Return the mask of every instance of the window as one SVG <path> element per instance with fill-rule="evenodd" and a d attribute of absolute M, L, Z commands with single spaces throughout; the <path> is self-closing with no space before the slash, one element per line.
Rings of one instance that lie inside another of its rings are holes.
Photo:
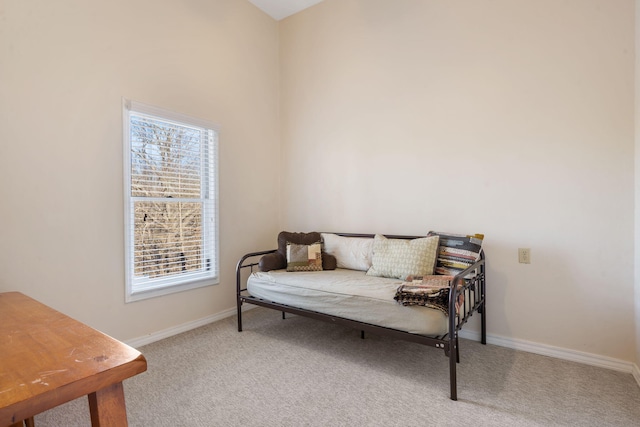
<path fill-rule="evenodd" d="M 217 131 L 215 126 L 207 122 L 125 99 L 123 103 L 124 139 L 126 295 L 127 302 L 219 283 L 217 184 Z"/>

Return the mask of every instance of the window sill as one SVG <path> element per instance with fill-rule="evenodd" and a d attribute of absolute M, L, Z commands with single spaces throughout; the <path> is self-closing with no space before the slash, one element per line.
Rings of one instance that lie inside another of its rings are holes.
<path fill-rule="evenodd" d="M 216 285 L 220 283 L 218 278 L 209 279 L 195 281 L 182 284 L 170 285 L 158 288 L 136 291 L 128 291 L 124 301 L 127 303 L 134 302 L 152 298 L 176 293 L 199 288 Z"/>

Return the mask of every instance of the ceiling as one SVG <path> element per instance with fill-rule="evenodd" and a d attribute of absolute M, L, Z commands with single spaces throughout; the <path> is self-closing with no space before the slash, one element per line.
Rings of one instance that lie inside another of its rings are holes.
<path fill-rule="evenodd" d="M 276 20 L 280 20 L 318 3 L 323 0 L 248 0 Z"/>

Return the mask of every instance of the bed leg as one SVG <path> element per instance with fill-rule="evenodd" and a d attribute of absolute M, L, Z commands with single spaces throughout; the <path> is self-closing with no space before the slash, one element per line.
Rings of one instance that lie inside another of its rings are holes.
<path fill-rule="evenodd" d="M 482 308 L 481 315 L 481 343 L 486 345 L 486 271 L 484 263 L 481 267 L 481 271 L 482 275 L 480 286 L 481 292 L 481 296 L 483 300 L 481 307 Z"/>
<path fill-rule="evenodd" d="M 459 342 L 457 335 L 456 338 L 456 362 L 459 363 L 460 363 L 460 359 Z"/>
<path fill-rule="evenodd" d="M 481 323 L 481 342 L 482 344 L 486 344 L 486 313 L 485 306 L 486 302 L 485 300 L 482 304 Z"/>
<path fill-rule="evenodd" d="M 450 395 L 451 400 L 457 401 L 457 388 L 456 365 L 456 355 L 458 350 L 456 343 L 456 339 L 450 339 L 449 359 L 450 375 L 450 381 L 451 397 Z M 452 345 L 455 349 L 451 348 Z"/>
<path fill-rule="evenodd" d="M 282 319 L 285 320 L 286 318 L 286 314 L 283 310 L 282 315 Z"/>
<path fill-rule="evenodd" d="M 361 339 L 365 339 L 365 331 L 363 330 L 359 331 L 362 333 L 360 335 Z"/>
<path fill-rule="evenodd" d="M 238 332 L 242 332 L 242 312 L 241 308 L 242 304 L 242 302 L 238 297 L 237 304 L 237 310 L 238 328 Z"/>

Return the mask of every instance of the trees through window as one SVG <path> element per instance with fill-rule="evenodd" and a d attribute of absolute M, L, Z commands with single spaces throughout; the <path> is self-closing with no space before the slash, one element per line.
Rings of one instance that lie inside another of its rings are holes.
<path fill-rule="evenodd" d="M 184 289 L 216 283 L 218 278 L 217 235 L 217 155 L 217 132 L 214 126 L 202 121 L 130 101 L 125 101 L 125 158 L 126 206 L 127 298 L 133 300 Z"/>

